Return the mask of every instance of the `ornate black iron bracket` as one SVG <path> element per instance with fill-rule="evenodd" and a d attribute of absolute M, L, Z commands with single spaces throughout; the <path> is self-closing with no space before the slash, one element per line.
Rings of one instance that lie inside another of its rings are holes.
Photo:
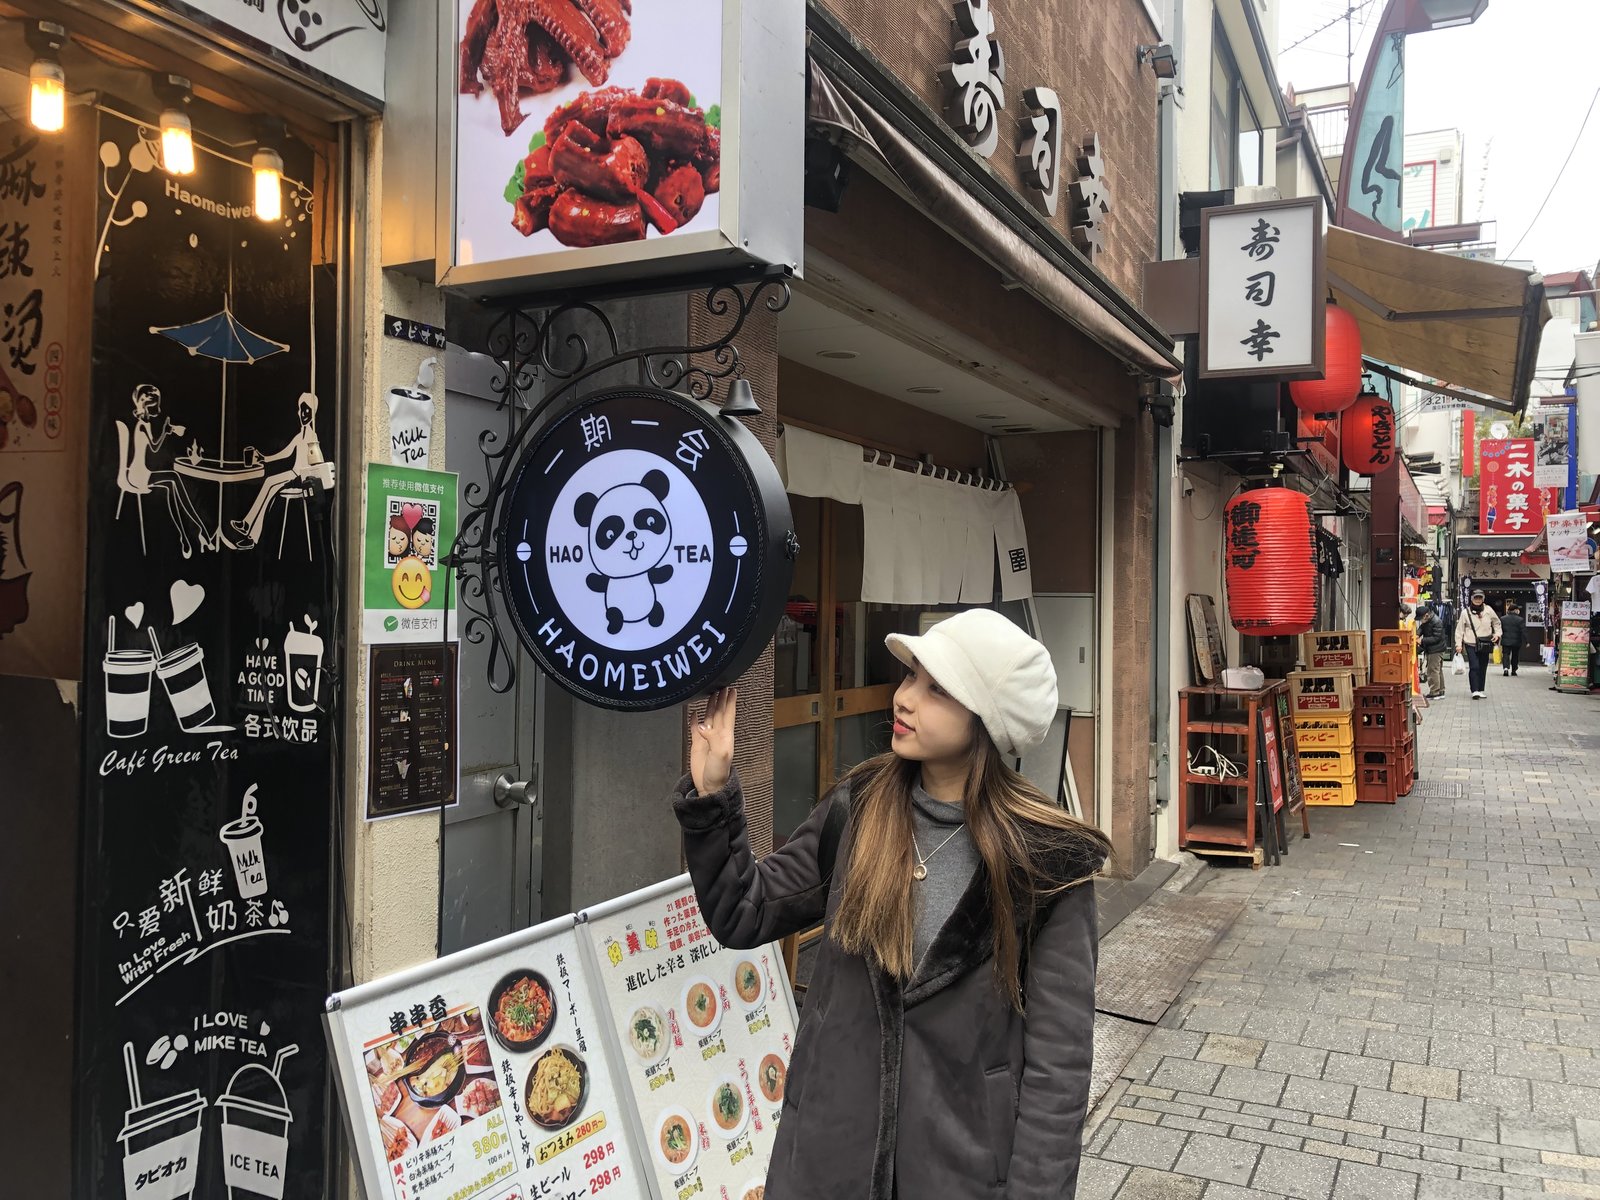
<path fill-rule="evenodd" d="M 548 308 L 509 307 L 491 324 L 487 346 L 499 369 L 491 383 L 505 426 L 483 430 L 478 439 L 485 466 L 484 479 L 468 482 L 463 494 L 463 513 L 454 547 L 441 563 L 460 579 L 461 637 L 475 645 L 488 644 L 488 683 L 495 692 L 506 693 L 517 683 L 514 637 L 503 619 L 496 540 L 499 512 L 513 481 L 522 451 L 547 414 L 577 397 L 584 385 L 608 372 L 633 367 L 636 381 L 710 401 L 718 382 L 742 373 L 737 339 L 758 307 L 774 314 L 786 308 L 792 295 L 786 274 L 774 272 L 746 282 L 736 280 L 711 283 L 699 291 L 698 302 L 717 331 L 699 342 L 686 338 L 683 344 L 624 347 L 613 321 L 593 298 L 572 299 Z"/>

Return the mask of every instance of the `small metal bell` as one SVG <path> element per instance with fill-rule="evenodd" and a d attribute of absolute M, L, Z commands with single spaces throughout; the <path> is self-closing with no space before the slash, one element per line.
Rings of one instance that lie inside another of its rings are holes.
<path fill-rule="evenodd" d="M 760 415 L 762 411 L 755 398 L 750 383 L 742 375 L 733 381 L 725 401 L 719 412 L 723 417 L 739 417 L 744 418 Z"/>

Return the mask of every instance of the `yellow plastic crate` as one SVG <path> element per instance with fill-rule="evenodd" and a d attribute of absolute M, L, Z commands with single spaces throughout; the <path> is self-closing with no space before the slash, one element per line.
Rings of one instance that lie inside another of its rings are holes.
<path fill-rule="evenodd" d="M 1310 778 L 1302 778 L 1302 787 L 1305 803 L 1311 806 L 1354 806 L 1356 802 L 1356 791 L 1354 781 Z"/>
<path fill-rule="evenodd" d="M 1351 714 L 1333 717 L 1301 717 L 1294 722 L 1296 743 L 1303 755 L 1307 751 L 1337 751 L 1349 754 L 1353 747 L 1353 724 Z"/>
<path fill-rule="evenodd" d="M 1301 774 L 1304 779 L 1328 779 L 1353 783 L 1355 775 L 1354 755 L 1349 751 L 1321 749 L 1309 750 L 1301 746 L 1300 753 Z"/>

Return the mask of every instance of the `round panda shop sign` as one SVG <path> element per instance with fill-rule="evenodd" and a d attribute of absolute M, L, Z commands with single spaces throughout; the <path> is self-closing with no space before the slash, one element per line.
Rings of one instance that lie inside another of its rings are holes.
<path fill-rule="evenodd" d="M 497 544 L 501 582 L 521 642 L 551 678 L 580 699 L 603 708 L 637 711 L 665 708 L 736 680 L 759 655 L 774 632 L 788 592 L 797 545 L 784 486 L 762 445 L 737 419 L 722 417 L 715 407 L 679 394 L 649 387 L 626 387 L 591 395 L 562 411 L 538 431 L 518 466 L 502 509 Z"/>

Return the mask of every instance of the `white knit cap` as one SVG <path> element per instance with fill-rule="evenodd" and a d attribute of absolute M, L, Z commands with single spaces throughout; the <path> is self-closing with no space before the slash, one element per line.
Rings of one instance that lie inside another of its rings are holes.
<path fill-rule="evenodd" d="M 1046 648 L 1003 615 L 987 608 L 962 612 L 936 624 L 923 636 L 890 634 L 885 642 L 897 659 L 909 666 L 918 662 L 947 693 L 980 719 L 999 750 L 1008 757 L 1018 757 L 1042 743 L 1056 715 L 1058 699 L 1057 676 Z"/>

